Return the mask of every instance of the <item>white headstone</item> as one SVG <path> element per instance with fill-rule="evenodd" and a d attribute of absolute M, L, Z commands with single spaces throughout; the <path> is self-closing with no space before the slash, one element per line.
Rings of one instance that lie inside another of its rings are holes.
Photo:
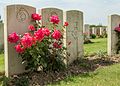
<path fill-rule="evenodd" d="M 103 27 L 100 27 L 100 35 L 103 35 Z"/>
<path fill-rule="evenodd" d="M 35 13 L 36 11 L 36 9 L 32 7 L 23 5 L 10 5 L 6 7 L 5 16 L 5 22 L 4 37 L 5 41 L 4 39 L 5 51 L 5 75 L 8 76 L 15 74 L 17 74 L 25 72 L 25 67 L 21 62 L 21 58 L 19 58 L 17 53 L 16 52 L 14 48 L 14 44 L 12 44 L 8 43 L 8 35 L 13 32 L 17 32 L 19 34 L 23 34 L 29 30 L 27 29 L 29 24 L 31 24 L 31 14 Z"/>
<path fill-rule="evenodd" d="M 60 21 L 59 23 L 60 27 L 58 27 L 58 29 L 61 28 L 62 24 L 63 26 L 63 11 L 61 9 L 55 8 L 42 8 L 44 9 L 39 10 L 39 12 L 42 16 L 42 25 L 50 28 L 50 21 L 49 21 L 51 16 L 53 15 L 57 15 L 59 17 Z"/>
<path fill-rule="evenodd" d="M 99 36 L 100 34 L 100 27 L 96 27 L 96 35 Z"/>
<path fill-rule="evenodd" d="M 102 27 L 100 27 L 100 35 L 103 35 L 107 33 L 106 27 L 104 26 Z"/>
<path fill-rule="evenodd" d="M 92 34 L 95 34 L 96 36 L 97 29 L 96 31 L 96 27 L 92 27 Z"/>
<path fill-rule="evenodd" d="M 89 24 L 85 24 L 83 29 L 83 33 L 87 34 L 87 38 L 90 38 L 90 25 Z"/>
<path fill-rule="evenodd" d="M 115 27 L 119 26 L 120 22 L 120 16 L 118 15 L 111 15 L 110 17 L 109 15 L 108 29 L 108 55 L 112 55 L 116 54 L 117 48 L 116 44 L 118 40 L 118 37 L 115 31 L 114 32 Z"/>
<path fill-rule="evenodd" d="M 69 61 L 68 63 L 71 63 L 75 60 L 81 58 L 79 57 L 83 57 L 83 13 L 79 11 L 75 10 L 69 10 L 71 11 L 67 11 L 66 14 L 66 21 L 69 22 L 69 25 L 66 29 L 66 41 L 67 43 L 71 42 L 71 44 L 69 45 L 67 45 L 67 50 L 70 54 Z"/>

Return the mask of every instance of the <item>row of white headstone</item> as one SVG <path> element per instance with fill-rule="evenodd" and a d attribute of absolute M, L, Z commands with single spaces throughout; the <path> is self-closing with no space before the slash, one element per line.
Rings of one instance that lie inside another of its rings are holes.
<path fill-rule="evenodd" d="M 104 26 L 100 27 L 90 27 L 90 25 L 89 24 L 85 24 L 83 30 L 83 34 L 86 34 L 88 39 L 89 37 L 90 39 L 90 34 L 95 34 L 96 36 L 100 36 L 101 34 L 101 36 L 105 34 L 107 34 L 107 27 Z"/>
<path fill-rule="evenodd" d="M 5 59 L 5 75 L 8 76 L 15 74 L 17 74 L 25 72 L 24 67 L 25 69 L 25 66 L 21 64 L 21 60 L 22 59 L 18 58 L 18 54 L 16 53 L 14 48 L 14 44 L 12 44 L 8 43 L 8 35 L 13 32 L 17 32 L 19 34 L 23 34 L 29 30 L 27 28 L 29 24 L 32 24 L 31 19 L 31 14 L 36 13 L 36 8 L 30 6 L 22 5 L 9 5 L 8 7 L 7 5 L 5 12 L 4 37 L 4 41 Z M 67 58 L 69 59 L 68 62 L 69 64 L 73 62 L 73 61 L 82 57 L 83 57 L 83 21 L 83 12 L 76 10 L 71 10 L 64 12 L 62 10 L 55 8 L 45 8 L 38 11 L 39 14 L 42 14 L 42 24 L 49 27 L 48 24 L 49 23 L 48 20 L 51 15 L 58 15 L 61 21 L 60 24 L 62 26 L 64 21 L 66 21 L 70 24 L 69 25 L 66 29 L 64 36 L 65 37 L 64 42 L 64 46 L 66 46 L 67 47 L 67 51 L 70 53 L 70 57 Z M 115 43 L 113 43 L 113 40 L 116 41 L 116 38 L 114 39 L 112 38 L 116 37 L 115 33 L 112 29 L 120 22 L 120 18 L 117 17 L 112 15 L 111 17 L 112 19 L 109 26 L 110 26 L 108 32 L 109 30 L 108 39 L 109 50 L 108 48 L 109 55 L 111 55 L 113 50 L 116 50 L 113 47 Z M 68 46 L 67 43 L 70 42 L 71 40 L 71 44 Z M 116 20 L 114 20 L 118 18 L 119 20 L 119 22 Z M 117 18 L 112 18 L 112 17 L 116 17 Z M 111 34 L 111 32 L 113 33 L 115 34 Z M 112 25 L 111 23 L 112 21 Z"/>

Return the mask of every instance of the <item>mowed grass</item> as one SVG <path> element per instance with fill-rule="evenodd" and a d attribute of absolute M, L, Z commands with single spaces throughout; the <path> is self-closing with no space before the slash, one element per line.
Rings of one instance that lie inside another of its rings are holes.
<path fill-rule="evenodd" d="M 0 54 L 0 72 L 3 72 L 4 70 L 4 54 Z"/>
<path fill-rule="evenodd" d="M 113 64 L 115 65 L 108 66 L 101 68 L 97 69 L 96 71 L 83 74 L 82 74 L 75 76 L 70 76 L 63 80 L 53 84 L 47 86 L 120 86 L 120 64 Z"/>
<path fill-rule="evenodd" d="M 85 44 L 84 45 L 84 55 L 91 55 L 101 52 L 106 53 L 107 51 L 107 38 L 100 38 L 98 39 L 91 39 L 92 43 L 93 42 L 95 43 Z"/>

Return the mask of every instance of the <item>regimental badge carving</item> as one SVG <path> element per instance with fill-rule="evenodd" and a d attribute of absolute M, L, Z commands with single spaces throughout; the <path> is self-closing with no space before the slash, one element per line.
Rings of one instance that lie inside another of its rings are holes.
<path fill-rule="evenodd" d="M 22 7 L 18 9 L 16 14 L 16 18 L 18 21 L 19 22 L 24 22 L 28 20 L 29 19 L 29 15 L 28 11 L 24 8 L 22 8 Z"/>

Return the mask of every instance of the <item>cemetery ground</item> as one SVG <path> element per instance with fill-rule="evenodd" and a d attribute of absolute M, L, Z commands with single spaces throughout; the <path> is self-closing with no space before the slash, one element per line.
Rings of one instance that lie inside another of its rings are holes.
<path fill-rule="evenodd" d="M 95 42 L 91 44 L 85 44 L 84 46 L 85 52 L 87 52 L 86 56 L 87 55 L 90 55 L 90 58 L 85 58 L 78 61 L 76 61 L 72 64 L 66 69 L 63 71 L 52 73 L 54 72 L 43 73 L 45 72 L 39 72 L 25 74 L 17 76 L 13 76 L 15 77 L 11 79 L 13 80 L 9 82 L 15 82 L 14 83 L 14 84 L 21 84 L 20 86 L 28 86 L 28 80 L 31 85 L 29 86 L 34 86 L 38 84 L 40 84 L 40 86 L 44 85 L 48 83 L 50 84 L 48 86 L 84 86 L 119 86 L 120 84 L 119 79 L 120 81 L 120 75 L 119 77 L 120 71 L 120 66 L 119 61 L 120 63 L 120 57 L 119 55 L 111 57 L 108 57 L 104 55 L 107 49 L 107 39 L 105 38 L 101 38 L 103 39 L 92 39 L 92 42 Z M 3 58 L 2 59 L 0 58 L 0 72 L 1 70 L 3 71 L 4 69 Z M 4 77 L 2 79 L 2 76 L 0 80 L 4 80 L 4 82 L 8 82 L 9 80 Z M 3 54 L 1 54 L 0 57 L 2 57 L 3 57 Z M 11 85 L 10 86 L 13 86 L 13 84 L 13 83 L 10 83 Z M 96 53 L 96 56 L 93 55 Z M 98 57 L 101 56 L 102 56 L 102 58 Z M 15 85 L 15 86 L 19 86 L 19 85 Z M 9 86 L 10 85 L 6 85 L 7 86 Z"/>

